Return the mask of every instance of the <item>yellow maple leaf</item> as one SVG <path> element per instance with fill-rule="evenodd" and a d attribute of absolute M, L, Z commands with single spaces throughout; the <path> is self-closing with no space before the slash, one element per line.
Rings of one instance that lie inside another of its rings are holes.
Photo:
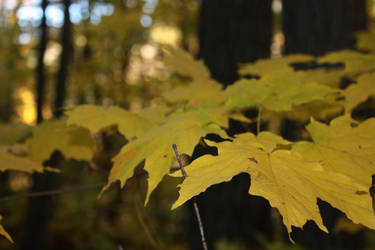
<path fill-rule="evenodd" d="M 0 234 L 4 236 L 6 238 L 11 242 L 14 243 L 13 239 L 11 237 L 5 230 L 1 224 L 0 225 Z M 2 219 L 2 218 L 1 214 L 0 217 L 0 223 Z"/>
<path fill-rule="evenodd" d="M 19 157 L 9 153 L 0 153 L 0 171 L 13 170 L 21 171 L 29 173 L 38 172 L 43 172 L 43 167 L 41 163 L 39 162 L 34 161 L 26 157 Z"/>
<path fill-rule="evenodd" d="M 95 143 L 88 130 L 86 129 L 74 126 L 67 126 L 64 121 L 54 120 L 44 122 L 33 129 L 32 137 L 28 139 L 26 143 L 30 148 L 29 158 L 34 161 L 41 163 L 49 159 L 51 155 L 55 150 L 59 150 L 67 158 L 73 158 L 79 160 L 90 160 L 92 157 Z"/>
<path fill-rule="evenodd" d="M 286 144 L 290 143 L 280 137 L 268 132 L 263 132 L 257 137 L 251 133 L 241 134 L 237 136 L 233 142 L 227 142 L 217 143 L 206 141 L 207 145 L 218 147 L 218 156 L 206 155 L 198 158 L 185 168 L 187 172 L 188 176 L 180 186 L 179 184 L 180 190 L 179 191 L 180 195 L 177 201 L 173 204 L 172 209 L 174 209 L 178 207 L 194 196 L 205 191 L 208 187 L 218 183 L 229 181 L 236 175 L 243 172 L 247 172 L 251 165 L 256 165 L 259 154 L 272 151 L 276 146 L 278 144 Z M 178 171 L 170 176 L 180 177 L 181 173 Z M 264 149 L 266 151 L 260 151 L 259 147 Z"/>
<path fill-rule="evenodd" d="M 212 118 L 209 113 L 197 110 L 192 110 L 183 113 L 172 115 L 167 122 L 153 128 L 138 138 L 124 146 L 119 153 L 113 160 L 114 164 L 109 176 L 107 185 L 103 189 L 103 191 L 109 187 L 115 180 L 120 180 L 122 188 L 128 179 L 133 176 L 133 172 L 136 166 L 145 161 L 144 169 L 148 172 L 148 188 L 146 198 L 146 204 L 150 195 L 162 179 L 169 171 L 172 162 L 175 156 L 171 144 L 177 144 L 181 153 L 191 154 L 201 137 L 209 133 L 215 133 L 225 137 L 225 132 L 218 126 L 212 123 Z"/>
<path fill-rule="evenodd" d="M 368 189 L 371 185 L 371 177 L 375 172 L 375 119 L 373 118 L 367 120 L 360 124 L 351 119 L 350 115 L 345 115 L 332 120 L 329 125 L 318 122 L 312 119 L 309 125 L 306 127 L 312 138 L 313 142 L 302 141 L 293 145 L 293 151 L 298 152 L 304 156 L 307 160 L 318 161 L 328 170 L 342 173 L 350 177 Z"/>
<path fill-rule="evenodd" d="M 269 200 L 271 206 L 276 207 L 282 215 L 284 223 L 290 234 L 292 226 L 301 227 L 309 220 L 313 220 L 322 231 L 327 231 L 322 221 L 317 204 L 318 198 L 326 201 L 335 207 L 343 211 L 353 222 L 362 224 L 371 228 L 375 228 L 375 216 L 372 210 L 371 199 L 367 192 L 368 188 L 356 182 L 347 175 L 327 170 L 317 161 L 306 160 L 300 153 L 276 147 L 280 144 L 290 144 L 275 134 L 262 132 L 257 137 L 250 133 L 238 135 L 232 142 L 215 143 L 218 149 L 218 156 L 205 155 L 192 162 L 186 169 L 188 176 L 180 186 L 179 197 L 172 208 L 176 208 L 194 196 L 204 191 L 210 186 L 224 181 L 228 181 L 235 175 L 242 172 L 248 172 L 251 176 L 250 194 L 261 196 Z"/>
<path fill-rule="evenodd" d="M 194 59 L 192 55 L 186 51 L 181 49 L 177 49 L 172 47 L 164 47 L 164 62 L 167 67 L 182 75 L 187 75 L 192 77 L 193 81 L 197 82 L 201 82 L 203 83 L 210 79 L 210 72 L 205 66 L 204 62 L 201 60 L 199 61 Z"/>
<path fill-rule="evenodd" d="M 368 73 L 362 75 L 357 79 L 357 83 L 355 84 L 350 85 L 347 89 L 344 90 L 345 100 L 345 111 L 348 112 L 352 111 L 357 105 L 367 100 L 370 96 L 374 96 L 375 94 L 375 73 Z"/>
<path fill-rule="evenodd" d="M 375 53 L 375 35 L 374 33 L 366 32 L 358 32 L 356 36 L 357 38 L 357 42 L 356 44 L 357 48 L 361 49 L 362 50 L 367 50 L 373 53 Z"/>
<path fill-rule="evenodd" d="M 92 134 L 96 133 L 100 130 L 111 125 L 117 124 L 119 132 L 125 136 L 129 139 L 140 136 L 148 130 L 155 124 L 137 115 L 125 110 L 115 106 L 112 106 L 108 108 L 105 108 L 101 106 L 89 105 L 81 105 L 65 113 L 68 117 L 67 122 L 68 125 L 75 125 L 83 127 L 88 128 Z"/>
<path fill-rule="evenodd" d="M 302 83 L 301 78 L 299 74 L 292 74 L 288 71 L 275 71 L 258 80 L 254 79 L 242 79 L 227 88 L 224 92 L 229 97 L 228 106 L 233 107 L 248 107 L 260 105 L 270 110 L 279 111 L 284 111 L 291 110 L 292 104 L 296 105 L 313 101 L 314 100 L 323 99 L 326 95 L 335 91 L 335 90 L 323 85 L 321 85 L 314 83 Z M 284 86 L 281 89 L 280 86 Z"/>

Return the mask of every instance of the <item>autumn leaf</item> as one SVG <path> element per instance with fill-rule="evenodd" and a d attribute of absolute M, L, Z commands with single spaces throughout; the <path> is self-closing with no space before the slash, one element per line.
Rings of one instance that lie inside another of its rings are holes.
<path fill-rule="evenodd" d="M 114 165 L 110 173 L 108 180 L 108 184 L 104 187 L 103 191 L 109 187 L 115 180 L 120 180 L 122 188 L 128 179 L 133 176 L 133 172 L 136 166 L 145 161 L 144 169 L 148 172 L 148 189 L 146 199 L 147 202 L 151 193 L 162 179 L 169 171 L 172 162 L 175 156 L 171 146 L 173 144 L 177 144 L 181 153 L 191 154 L 201 137 L 209 133 L 215 133 L 225 137 L 225 132 L 218 126 L 212 123 L 211 114 L 198 110 L 189 111 L 177 114 L 171 116 L 166 123 L 155 127 L 141 136 L 123 147 L 118 155 L 113 159 Z"/>
<path fill-rule="evenodd" d="M 43 172 L 43 165 L 39 162 L 33 161 L 30 159 L 26 157 L 19 157 L 9 153 L 0 153 L 0 171 L 13 170 L 21 171 L 29 173 L 38 172 Z"/>
<path fill-rule="evenodd" d="M 366 32 L 358 32 L 356 36 L 357 38 L 356 42 L 357 40 L 356 46 L 357 48 L 363 50 L 367 50 L 373 53 L 375 53 L 375 35 L 374 33 Z"/>
<path fill-rule="evenodd" d="M 314 56 L 299 54 L 289 55 L 277 58 L 267 59 L 258 59 L 255 63 L 240 65 L 240 69 L 239 71 L 240 75 L 248 75 L 246 74 L 254 75 L 265 76 L 275 71 L 289 71 L 291 74 L 293 71 L 293 67 L 290 66 L 290 64 L 300 62 L 306 62 L 315 60 Z"/>
<path fill-rule="evenodd" d="M 248 107 L 260 105 L 270 110 L 279 111 L 284 111 L 291 110 L 292 104 L 296 105 L 313 101 L 314 100 L 323 99 L 328 93 L 332 93 L 334 89 L 314 83 L 302 83 L 298 74 L 292 74 L 287 71 L 282 71 L 278 72 L 276 71 L 258 80 L 254 79 L 249 80 L 247 79 L 242 79 L 227 88 L 224 92 L 229 98 L 228 107 Z"/>
<path fill-rule="evenodd" d="M 356 74 L 370 71 L 375 70 L 375 59 L 374 55 L 368 54 L 364 54 L 354 51 L 346 50 L 342 50 L 344 51 L 334 52 L 330 53 L 323 57 L 319 58 L 319 63 L 336 63 L 343 62 L 345 65 L 345 72 L 348 74 Z"/>
<path fill-rule="evenodd" d="M 346 112 L 350 112 L 359 104 L 367 100 L 370 96 L 374 96 L 375 94 L 375 73 L 367 73 L 369 74 L 364 74 L 359 77 L 356 84 L 351 84 L 348 88 L 344 90 L 345 100 L 345 110 Z"/>
<path fill-rule="evenodd" d="M 301 154 L 276 147 L 277 145 L 290 143 L 276 135 L 263 132 L 257 137 L 250 133 L 238 135 L 232 142 L 215 143 L 218 149 L 218 156 L 205 155 L 192 162 L 186 169 L 188 176 L 180 186 L 179 197 L 172 208 L 176 208 L 194 196 L 204 191 L 210 186 L 224 181 L 228 181 L 235 175 L 242 172 L 248 172 L 251 176 L 250 194 L 261 196 L 268 200 L 272 206 L 277 208 L 283 217 L 283 221 L 290 234 L 292 226 L 301 227 L 309 220 L 313 220 L 322 231 L 327 231 L 322 221 L 317 204 L 317 199 L 319 198 L 328 202 L 333 206 L 343 211 L 353 222 L 362 224 L 371 228 L 375 228 L 375 216 L 372 211 L 370 195 L 366 195 L 368 187 L 358 184 L 346 175 L 327 170 L 317 161 L 306 160 Z"/>
<path fill-rule="evenodd" d="M 187 172 L 188 176 L 180 186 L 179 184 L 180 190 L 179 191 L 180 195 L 177 201 L 173 204 L 172 209 L 175 209 L 193 197 L 204 191 L 209 187 L 215 184 L 229 181 L 236 175 L 243 172 L 247 172 L 250 166 L 256 166 L 258 162 L 256 159 L 259 154 L 264 154 L 264 151 L 260 151 L 258 147 L 263 147 L 267 153 L 276 148 L 277 144 L 288 144 L 290 143 L 280 137 L 268 132 L 263 132 L 257 137 L 251 133 L 241 134 L 236 137 L 233 142 L 226 141 L 221 143 L 217 143 L 206 141 L 207 145 L 217 147 L 218 151 L 218 156 L 206 155 L 198 158 L 185 168 Z M 178 171 L 170 176 L 180 177 L 181 173 Z"/>
<path fill-rule="evenodd" d="M 90 132 L 94 134 L 98 132 L 102 129 L 107 127 L 111 125 L 117 124 L 119 132 L 128 138 L 131 139 L 135 137 L 138 137 L 144 133 L 151 128 L 154 124 L 150 121 L 130 112 L 115 106 L 112 106 L 108 108 L 105 108 L 101 106 L 89 105 L 80 105 L 74 109 L 65 113 L 68 117 L 67 122 L 68 125 L 75 125 L 87 128 Z"/>
<path fill-rule="evenodd" d="M 221 85 L 215 82 L 211 82 L 194 82 L 186 86 L 180 86 L 173 89 L 162 94 L 162 96 L 166 101 L 170 103 L 185 102 L 190 106 L 199 107 L 214 106 L 225 102 L 227 98 L 223 93 Z"/>
<path fill-rule="evenodd" d="M 5 230 L 1 224 L 0 225 L 0 234 L 4 236 L 6 238 L 11 242 L 14 243 L 13 239 L 11 237 Z M 0 217 L 0 223 L 2 219 L 2 218 L 1 214 Z"/>
<path fill-rule="evenodd" d="M 41 163 L 49 159 L 51 155 L 55 150 L 59 150 L 67 158 L 73 158 L 77 160 L 90 160 L 93 155 L 93 151 L 95 143 L 88 130 L 74 126 L 67 126 L 64 121 L 54 120 L 56 121 L 46 121 L 34 128 L 32 133 L 32 137 L 28 139 L 26 143 L 30 148 L 29 158 L 34 161 Z"/>
<path fill-rule="evenodd" d="M 195 60 L 191 54 L 181 49 L 177 49 L 170 47 L 164 47 L 164 62 L 167 67 L 178 73 L 182 75 L 186 75 L 192 77 L 194 82 L 201 82 L 203 83 L 207 81 L 212 81 L 210 78 L 210 73 L 204 64 L 202 60 L 199 61 Z"/>
<path fill-rule="evenodd" d="M 25 124 L 17 123 L 19 124 L 0 124 L 0 144 L 12 145 L 13 144 L 27 135 L 32 131 L 31 127 Z"/>
<path fill-rule="evenodd" d="M 167 120 L 167 116 L 173 111 L 172 108 L 169 107 L 165 105 L 156 105 L 158 106 L 153 106 L 141 109 L 140 111 L 136 113 L 136 114 L 142 118 L 155 124 L 159 124 L 164 122 Z"/>
<path fill-rule="evenodd" d="M 373 118 L 367 120 L 360 124 L 350 118 L 350 115 L 345 115 L 332 120 L 329 125 L 318 122 L 312 119 L 310 123 L 306 128 L 312 138 L 312 142 L 302 141 L 293 145 L 293 151 L 298 152 L 304 156 L 308 160 L 314 161 L 319 161 L 327 170 L 345 174 L 368 189 L 371 185 L 371 177 L 375 172 L 375 119 Z"/>

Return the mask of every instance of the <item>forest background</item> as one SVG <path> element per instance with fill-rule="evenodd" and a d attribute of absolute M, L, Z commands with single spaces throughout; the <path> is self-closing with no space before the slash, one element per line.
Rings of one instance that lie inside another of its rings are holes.
<path fill-rule="evenodd" d="M 192 207 L 188 204 L 170 212 L 172 205 L 178 196 L 177 184 L 182 180 L 166 176 L 149 198 L 148 206 L 144 206 L 147 189 L 147 172 L 139 168 L 123 190 L 116 184 L 97 199 L 101 187 L 106 184 L 113 158 L 130 139 L 114 124 L 98 129 L 93 137 L 85 130 L 73 131 L 78 141 L 96 144 L 93 156 L 82 148 L 69 148 L 63 134 L 58 134 L 60 123 L 42 123 L 44 121 L 58 118 L 65 122 L 64 112 L 84 103 L 106 107 L 117 106 L 156 121 L 165 115 L 164 102 L 175 103 L 177 98 L 199 101 L 198 93 L 211 90 L 203 87 L 180 95 L 172 90 L 187 84 L 203 66 L 196 68 L 194 62 L 187 52 L 197 59 L 203 60 L 213 78 L 225 87 L 232 84 L 241 77 L 256 79 L 262 76 L 261 67 L 246 71 L 246 64 L 265 58 L 279 59 L 291 54 L 307 54 L 314 57 L 301 57 L 294 66 L 294 70 L 314 70 L 315 77 L 327 82 L 334 78 L 339 80 L 338 87 L 344 90 L 357 81 L 357 76 L 336 74 L 335 70 L 348 69 L 348 58 L 336 61 L 324 61 L 324 54 L 349 48 L 365 56 L 375 52 L 375 2 L 360 0 L 321 1 L 295 0 L 181 1 L 155 0 L 139 1 L 49 0 L 2 0 L 0 4 L 0 78 L 0 162 L 1 166 L 0 201 L 1 224 L 10 235 L 15 244 L 3 238 L 0 242 L 0 249 L 198 249 L 202 246 Z M 249 179 L 247 174 L 240 174 L 228 183 L 216 185 L 198 197 L 209 249 L 361 249 L 375 249 L 375 231 L 349 221 L 343 213 L 323 201 L 318 202 L 323 221 L 330 233 L 322 232 L 311 220 L 302 229 L 294 228 L 290 236 L 296 244 L 291 243 L 279 213 L 264 198 L 248 195 Z M 279 119 L 265 113 L 262 129 L 276 131 L 289 141 L 304 138 L 306 121 L 299 112 Z M 240 114 L 232 114 L 227 131 L 231 135 L 250 131 L 256 133 L 258 109 L 248 108 Z M 18 172 L 11 169 L 7 153 L 17 156 L 27 155 L 30 138 L 40 144 L 34 155 L 49 167 L 42 174 L 38 166 L 27 170 L 24 161 Z M 374 116 L 374 100 L 369 86 L 368 95 L 359 107 L 353 108 L 352 117 L 360 121 Z M 332 119 L 329 112 L 313 115 L 317 120 L 327 123 Z M 355 69 L 355 73 L 362 71 L 374 71 L 370 63 Z M 279 64 L 271 64 L 265 67 L 281 67 L 288 63 L 281 60 Z M 191 74 L 181 63 L 192 66 Z M 193 158 L 201 154 L 198 147 Z M 29 197 L 34 193 L 42 195 L 37 197 Z"/>

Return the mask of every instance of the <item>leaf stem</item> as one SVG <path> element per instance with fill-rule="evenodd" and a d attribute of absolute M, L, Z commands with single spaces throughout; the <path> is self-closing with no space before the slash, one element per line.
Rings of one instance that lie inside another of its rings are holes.
<path fill-rule="evenodd" d="M 258 106 L 258 110 L 257 123 L 257 134 L 258 136 L 260 132 L 261 122 L 261 106 Z"/>
<path fill-rule="evenodd" d="M 194 208 L 198 223 L 201 236 L 202 246 L 204 250 L 208 250 L 204 232 L 203 225 L 200 214 L 196 199 L 195 198 L 195 197 L 192 199 Z M 186 179 L 188 176 L 184 168 L 179 154 L 177 148 L 176 144 L 172 144 L 172 146 L 175 152 L 177 160 L 179 164 L 184 179 Z"/>

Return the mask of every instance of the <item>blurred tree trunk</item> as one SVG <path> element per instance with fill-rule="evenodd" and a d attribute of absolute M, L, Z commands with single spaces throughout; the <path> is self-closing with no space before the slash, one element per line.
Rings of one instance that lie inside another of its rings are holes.
<path fill-rule="evenodd" d="M 50 196 L 42 196 L 44 197 L 30 198 L 29 203 L 23 238 L 20 247 L 23 250 L 33 250 L 46 249 L 47 234 L 48 224 L 53 215 L 55 203 L 54 197 Z M 62 46 L 62 50 L 60 58 L 60 66 L 58 74 L 55 92 L 54 115 L 55 118 L 59 118 L 62 114 L 63 110 L 62 109 L 65 97 L 66 87 L 66 82 L 68 73 L 69 59 L 71 52 L 71 27 L 69 11 L 71 0 L 64 0 L 64 24 L 62 30 L 62 35 L 61 40 Z M 48 190 L 57 189 L 59 185 L 59 181 L 58 174 L 48 172 L 41 175 L 36 174 L 34 177 L 34 184 L 31 190 L 33 192 L 38 192 Z M 64 160 L 62 155 L 58 152 L 54 152 L 49 160 L 48 165 L 59 169 Z M 38 107 L 41 106 L 43 95 L 40 95 L 40 104 L 38 101 Z M 42 120 L 42 113 L 39 114 Z"/>
<path fill-rule="evenodd" d="M 43 0 L 41 5 L 43 13 L 40 28 L 40 37 L 38 50 L 39 56 L 38 54 L 38 59 L 36 71 L 37 80 L 36 78 L 37 85 L 36 89 L 37 101 L 36 99 L 37 107 L 37 123 L 40 123 L 43 119 L 42 108 L 43 108 L 45 92 L 45 87 L 44 64 L 44 60 L 43 62 L 45 51 L 46 51 L 47 41 L 47 28 L 45 11 L 47 7 L 48 3 L 48 0 Z"/>
<path fill-rule="evenodd" d="M 212 77 L 220 82 L 225 86 L 231 84 L 238 79 L 237 71 L 239 63 L 253 62 L 257 59 L 269 57 L 272 35 L 272 21 L 271 0 L 203 0 L 200 13 L 199 30 L 200 48 L 198 57 L 204 60 L 211 73 Z M 215 249 L 214 245 L 220 240 L 225 240 L 242 244 L 248 247 L 254 246 L 256 233 L 262 232 L 269 236 L 271 235 L 270 208 L 268 202 L 261 198 L 248 195 L 249 183 L 249 175 L 241 174 L 228 183 L 219 184 L 209 188 L 206 192 L 198 196 L 198 205 L 200 209 L 209 249 Z M 202 249 L 201 240 L 195 216 L 191 208 L 189 242 L 192 249 Z"/>
<path fill-rule="evenodd" d="M 311 54 L 316 56 L 321 55 L 329 51 L 338 50 L 345 48 L 350 48 L 354 46 L 355 40 L 352 32 L 360 30 L 365 30 L 367 26 L 366 5 L 366 0 L 332 0 L 328 1 L 324 0 L 283 0 L 283 30 L 285 38 L 285 54 L 300 53 L 304 53 Z"/>
<path fill-rule="evenodd" d="M 283 30 L 285 38 L 285 54 L 301 53 L 319 56 L 331 51 L 339 50 L 347 48 L 354 48 L 355 40 L 353 32 L 361 30 L 366 30 L 367 26 L 366 4 L 366 0 L 283 0 Z M 292 235 L 293 239 L 307 249 L 362 249 L 364 245 L 364 236 L 362 231 L 354 234 L 339 233 L 334 235 L 325 233 L 318 229 L 314 223 L 309 222 L 305 226 L 303 230 L 298 229 L 294 229 Z M 328 203 L 319 200 L 318 204 L 323 218 L 323 222 L 330 232 L 335 225 L 337 218 L 345 216 L 342 212 L 332 207 Z M 297 123 L 292 121 L 285 121 L 283 129 L 283 136 L 290 139 L 295 137 Z"/>
<path fill-rule="evenodd" d="M 213 78 L 226 85 L 233 83 L 238 78 L 237 69 L 239 63 L 251 62 L 261 58 L 269 57 L 272 37 L 272 21 L 271 0 L 247 0 L 235 0 L 231 1 L 227 0 L 203 0 L 201 8 L 199 24 L 199 44 L 200 48 L 198 57 L 203 59 L 205 63 L 210 70 Z"/>

